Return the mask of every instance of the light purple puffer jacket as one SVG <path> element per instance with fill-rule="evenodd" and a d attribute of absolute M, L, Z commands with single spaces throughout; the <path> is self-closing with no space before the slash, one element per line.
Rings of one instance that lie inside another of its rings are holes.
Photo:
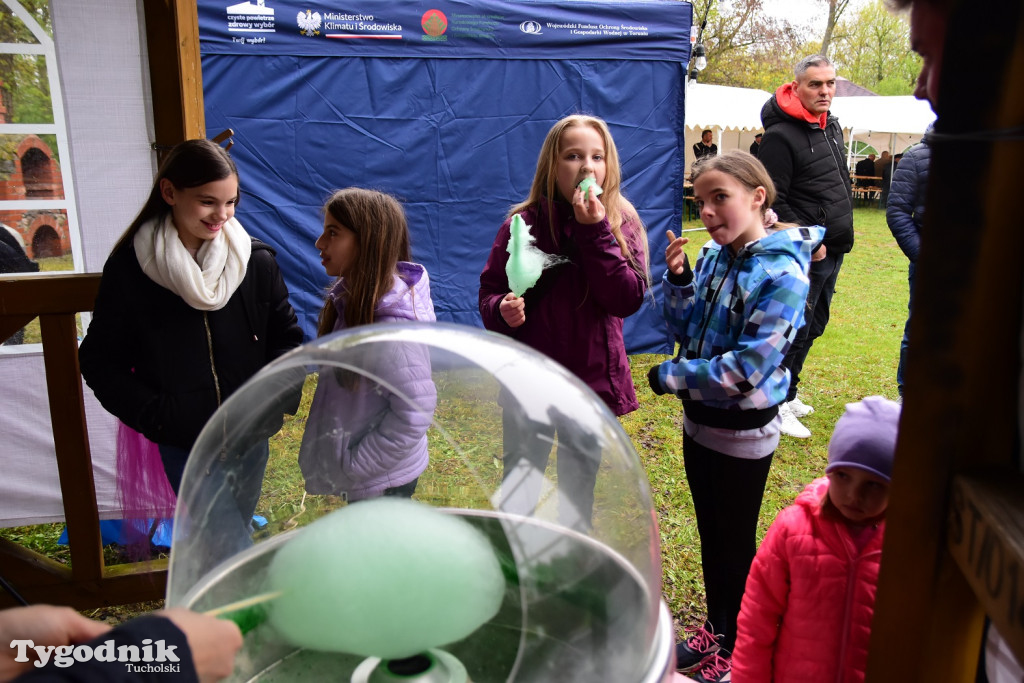
<path fill-rule="evenodd" d="M 429 349 L 425 346 L 407 343 L 382 342 L 367 345 L 359 363 L 359 383 L 349 388 L 340 384 L 334 367 L 322 365 L 306 425 L 298 459 L 309 493 L 343 495 L 350 501 L 377 497 L 386 489 L 407 484 L 418 477 L 428 465 L 426 432 L 432 420 L 436 401 L 436 389 L 431 377 Z M 393 288 L 382 298 L 375 312 L 376 322 L 410 321 L 436 321 L 426 269 L 418 264 L 399 262 Z M 342 293 L 345 285 L 342 277 L 327 295 L 334 302 L 339 314 L 334 331 L 345 329 Z"/>

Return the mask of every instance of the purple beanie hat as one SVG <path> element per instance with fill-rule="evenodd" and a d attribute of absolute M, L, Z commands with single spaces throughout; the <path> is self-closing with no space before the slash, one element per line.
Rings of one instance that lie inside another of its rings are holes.
<path fill-rule="evenodd" d="M 838 421 L 828 446 L 828 459 L 827 474 L 838 467 L 852 467 L 867 471 L 890 481 L 897 436 L 901 405 L 893 401 L 880 396 L 869 396 L 859 402 L 847 404 L 845 412 Z"/>

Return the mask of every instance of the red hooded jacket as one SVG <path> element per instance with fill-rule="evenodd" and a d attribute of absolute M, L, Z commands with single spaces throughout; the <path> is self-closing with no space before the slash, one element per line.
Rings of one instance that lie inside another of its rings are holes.
<path fill-rule="evenodd" d="M 781 511 L 769 530 L 756 555 L 749 574 L 738 620 L 738 633 L 732 659 L 732 683 L 769 682 L 862 683 L 864 679 L 885 524 L 881 522 L 862 548 L 858 549 L 845 523 L 823 513 L 822 502 L 828 488 L 828 478 L 820 478 L 808 485 L 793 504 Z"/>

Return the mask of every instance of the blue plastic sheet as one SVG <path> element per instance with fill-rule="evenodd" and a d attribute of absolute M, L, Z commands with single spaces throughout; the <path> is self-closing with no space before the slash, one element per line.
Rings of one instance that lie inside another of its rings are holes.
<path fill-rule="evenodd" d="M 199 0 L 199 11 L 207 130 L 211 136 L 228 127 L 236 131 L 231 154 L 238 165 L 243 193 L 237 216 L 251 233 L 274 246 L 306 335 L 311 338 L 328 281 L 313 243 L 322 229 L 321 205 L 333 189 L 355 185 L 396 194 L 405 206 L 412 234 L 414 258 L 429 270 L 438 319 L 479 326 L 478 279 L 497 230 L 511 206 L 527 196 L 544 136 L 555 120 L 580 111 L 607 120 L 621 156 L 625 193 L 636 206 L 649 231 L 655 283 L 661 279 L 666 229 L 680 227 L 685 163 L 684 98 L 692 9 L 689 3 L 672 0 L 621 2 L 443 2 L 428 6 L 373 0 L 346 9 L 278 1 L 235 4 Z M 625 322 L 629 352 L 671 352 L 670 340 L 655 302 L 656 286 L 645 308 Z"/>

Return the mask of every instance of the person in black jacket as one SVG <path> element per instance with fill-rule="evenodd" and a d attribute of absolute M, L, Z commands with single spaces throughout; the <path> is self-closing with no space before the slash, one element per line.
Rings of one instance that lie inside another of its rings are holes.
<path fill-rule="evenodd" d="M 231 674 L 235 657 L 242 644 L 241 630 L 234 622 L 200 614 L 183 608 L 168 609 L 134 619 L 112 629 L 109 625 L 85 617 L 71 608 L 48 605 L 34 605 L 0 611 L 0 641 L 5 645 L 0 651 L 0 683 L 14 680 L 19 683 L 82 682 L 127 683 L 138 681 L 210 682 L 220 680 Z M 126 655 L 135 647 L 142 654 L 148 646 L 153 662 L 132 662 L 118 655 L 121 646 Z M 34 648 L 43 648 L 44 661 Z"/>
<path fill-rule="evenodd" d="M 825 238 L 813 254 L 809 275 L 810 289 L 807 301 L 806 324 L 800 331 L 782 363 L 791 371 L 791 382 L 786 402 L 780 406 L 783 433 L 801 438 L 809 438 L 810 432 L 798 419 L 814 410 L 797 398 L 801 369 L 814 340 L 824 332 L 829 319 L 830 304 L 844 256 L 852 249 L 854 241 L 852 188 L 845 158 L 842 130 L 836 117 L 829 112 L 836 85 L 835 68 L 825 56 L 814 55 L 801 60 L 795 67 L 795 80 L 780 87 L 762 108 L 761 117 L 765 130 L 758 158 L 767 169 L 776 187 L 777 195 L 773 208 L 781 221 L 805 226 L 820 225 L 826 229 Z"/>
<path fill-rule="evenodd" d="M 762 132 L 755 135 L 754 142 L 752 142 L 749 148 L 749 153 L 757 158 L 763 136 Z"/>
<path fill-rule="evenodd" d="M 702 130 L 701 140 L 693 145 L 692 149 L 694 154 L 694 163 L 699 162 L 702 158 L 716 156 L 719 152 L 716 144 L 712 143 L 712 138 L 713 132 L 709 129 Z"/>
<path fill-rule="evenodd" d="M 302 343 L 302 333 L 271 247 L 250 237 L 234 216 L 239 194 L 237 170 L 227 152 L 215 143 L 203 139 L 185 141 L 172 150 L 161 167 L 146 204 L 113 249 L 104 267 L 92 320 L 79 352 L 82 375 L 104 408 L 157 445 L 173 492 L 178 493 L 188 454 L 202 429 L 219 406 L 261 367 Z M 224 456 L 223 478 L 230 484 L 246 527 L 255 509 L 268 456 L 267 438 L 281 425 L 270 425 L 269 433 L 253 434 L 245 449 Z"/>
<path fill-rule="evenodd" d="M 15 273 L 38 272 L 40 268 L 39 264 L 28 257 L 21 239 L 13 229 L 4 224 L 0 224 L 0 274 L 7 273 Z M 24 329 L 22 328 L 13 333 L 8 339 L 2 341 L 2 345 L 19 345 L 23 343 L 24 337 Z"/>

